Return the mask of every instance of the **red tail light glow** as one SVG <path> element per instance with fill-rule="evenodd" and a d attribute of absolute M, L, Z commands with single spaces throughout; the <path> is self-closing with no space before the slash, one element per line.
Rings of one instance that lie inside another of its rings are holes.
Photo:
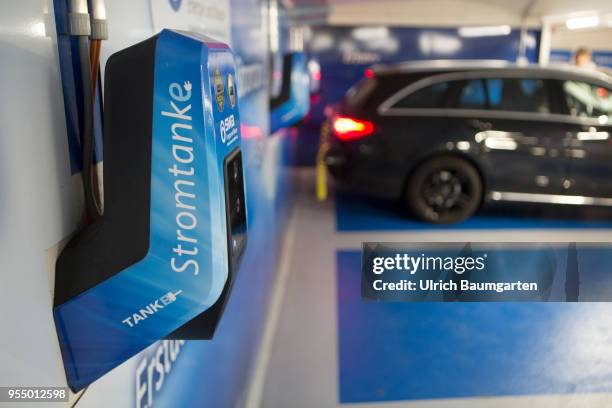
<path fill-rule="evenodd" d="M 607 89 L 602 87 L 598 87 L 597 89 L 597 93 L 599 97 L 603 98 L 607 98 L 609 93 Z"/>
<path fill-rule="evenodd" d="M 335 135 L 341 140 L 346 141 L 358 139 L 373 134 L 375 128 L 373 123 L 371 122 L 354 118 L 341 116 L 335 116 L 332 120 L 332 128 Z"/>

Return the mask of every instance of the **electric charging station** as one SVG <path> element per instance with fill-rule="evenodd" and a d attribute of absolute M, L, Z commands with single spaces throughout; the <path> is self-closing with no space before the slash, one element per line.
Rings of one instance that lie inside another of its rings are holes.
<path fill-rule="evenodd" d="M 233 53 L 227 45 L 207 37 L 179 31 L 163 30 L 156 36 L 112 55 L 107 62 L 105 79 L 104 174 L 105 208 L 103 217 L 82 230 L 70 241 L 57 260 L 54 305 L 54 315 L 68 383 L 73 390 L 79 390 L 156 341 L 165 338 L 211 338 L 219 320 L 246 245 L 247 225 L 236 76 Z"/>
<path fill-rule="evenodd" d="M 305 52 L 293 52 L 283 55 L 282 62 L 282 78 L 279 95 L 270 99 L 271 130 L 276 131 L 285 127 L 294 125 L 304 118 L 308 112 L 309 108 L 309 78 L 307 68 L 307 60 Z"/>

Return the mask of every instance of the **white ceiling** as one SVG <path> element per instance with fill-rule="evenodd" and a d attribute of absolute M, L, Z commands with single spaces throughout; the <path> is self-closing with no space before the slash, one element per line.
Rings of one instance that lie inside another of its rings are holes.
<path fill-rule="evenodd" d="M 570 13 L 589 11 L 597 11 L 603 14 L 612 13 L 612 0 L 279 0 L 286 6 L 301 15 L 319 14 L 324 11 L 327 16 L 327 21 L 332 24 L 376 24 L 399 25 L 452 25 L 475 24 L 479 25 L 502 24 L 519 25 L 525 23 L 529 25 L 539 25 L 543 17 L 553 15 L 566 15 Z"/>

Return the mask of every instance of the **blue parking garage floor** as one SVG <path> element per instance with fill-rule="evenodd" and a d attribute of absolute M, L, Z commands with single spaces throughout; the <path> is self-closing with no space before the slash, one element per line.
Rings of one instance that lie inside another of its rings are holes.
<path fill-rule="evenodd" d="M 424 230 L 465 230 L 492 229 L 601 229 L 612 228 L 612 210 L 604 208 L 584 207 L 569 207 L 526 204 L 492 204 L 485 207 L 473 217 L 460 223 L 451 225 L 436 225 L 421 222 L 411 217 L 395 202 L 374 199 L 350 193 L 342 192 L 337 194 L 336 203 L 336 222 L 338 231 L 401 231 Z"/>
<path fill-rule="evenodd" d="M 612 392 L 612 367 L 602 367 L 599 362 L 611 359 L 612 345 L 603 342 L 612 338 L 612 326 L 604 325 L 612 311 L 612 304 L 576 303 L 405 303 L 362 301 L 360 274 L 361 252 L 357 251 L 338 251 L 337 256 L 338 339 L 340 403 L 345 403 L 541 394 Z M 583 347 L 596 345 L 601 355 Z M 578 338 L 589 340 L 585 345 Z"/>
<path fill-rule="evenodd" d="M 271 315 L 264 332 L 264 349 L 257 367 L 263 372 L 258 406 L 269 408 L 470 408 L 551 407 L 595 408 L 612 406 L 612 303 L 389 303 L 360 300 L 360 250 L 363 241 L 407 241 L 552 242 L 551 247 L 558 253 L 556 271 L 565 271 L 566 242 L 582 241 L 592 254 L 579 259 L 581 267 L 598 271 L 581 280 L 581 296 L 608 286 L 597 284 L 610 276 L 603 259 L 612 255 L 592 242 L 607 242 L 612 234 L 612 222 L 601 217 L 583 221 L 578 217 L 566 222 L 550 217 L 542 221 L 515 214 L 510 210 L 499 210 L 494 216 L 488 211 L 449 232 L 446 228 L 423 225 L 404 217 L 388 204 L 355 200 L 346 195 L 333 196 L 323 203 L 316 202 L 312 189 L 303 187 L 298 197 L 271 303 Z M 299 186 L 314 186 L 314 175 L 305 171 Z M 564 281 L 560 277 L 558 290 L 564 292 Z"/>

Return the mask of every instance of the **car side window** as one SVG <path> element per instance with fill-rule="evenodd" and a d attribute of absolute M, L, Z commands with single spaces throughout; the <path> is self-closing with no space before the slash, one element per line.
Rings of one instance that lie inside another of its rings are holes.
<path fill-rule="evenodd" d="M 606 122 L 608 121 L 608 117 L 612 114 L 612 90 L 605 87 L 578 81 L 563 81 L 563 88 L 570 115 L 578 117 L 600 118 Z"/>
<path fill-rule="evenodd" d="M 459 97 L 457 103 L 457 108 L 462 109 L 486 109 L 486 96 L 483 83 L 481 79 L 472 79 L 464 82 L 459 93 Z"/>
<path fill-rule="evenodd" d="M 409 94 L 393 106 L 393 108 L 440 108 L 444 107 L 447 97 L 448 92 L 450 87 L 448 82 L 440 82 L 427 86 Z"/>
<path fill-rule="evenodd" d="M 550 109 L 549 100 L 546 87 L 546 83 L 544 79 L 508 78 L 490 78 L 492 79 L 485 79 L 490 110 L 541 113 L 549 113 Z"/>

